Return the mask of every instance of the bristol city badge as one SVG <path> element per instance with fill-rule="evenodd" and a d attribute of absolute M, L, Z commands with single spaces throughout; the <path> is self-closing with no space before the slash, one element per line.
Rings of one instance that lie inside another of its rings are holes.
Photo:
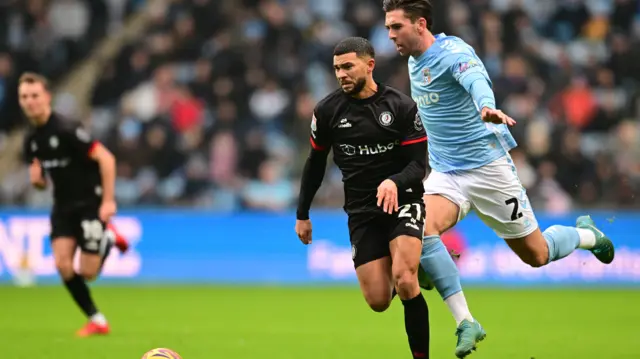
<path fill-rule="evenodd" d="M 392 124 L 394 120 L 394 118 L 391 112 L 386 111 L 382 113 L 381 113 L 379 117 L 379 123 L 383 126 L 388 126 Z"/>

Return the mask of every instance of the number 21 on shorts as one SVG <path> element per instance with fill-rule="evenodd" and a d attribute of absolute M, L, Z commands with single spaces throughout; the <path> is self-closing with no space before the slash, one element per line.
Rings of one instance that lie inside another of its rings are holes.
<path fill-rule="evenodd" d="M 398 218 L 402 218 L 404 217 L 411 218 L 417 221 L 421 221 L 422 213 L 421 204 L 417 203 L 410 203 L 412 204 L 407 204 L 400 207 L 399 210 Z M 415 208 L 415 213 L 411 213 L 412 208 Z"/>

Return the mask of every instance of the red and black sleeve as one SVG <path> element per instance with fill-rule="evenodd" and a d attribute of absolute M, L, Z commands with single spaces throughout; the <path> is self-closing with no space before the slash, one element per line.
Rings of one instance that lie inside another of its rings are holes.
<path fill-rule="evenodd" d="M 302 175 L 297 210 L 296 214 L 298 220 L 305 220 L 309 219 L 309 211 L 314 198 L 323 181 L 327 163 L 327 158 L 331 147 L 330 134 L 329 130 L 330 126 L 326 121 L 319 113 L 317 107 L 314 112 L 311 124 L 311 131 L 310 136 L 311 150 L 305 164 Z"/>

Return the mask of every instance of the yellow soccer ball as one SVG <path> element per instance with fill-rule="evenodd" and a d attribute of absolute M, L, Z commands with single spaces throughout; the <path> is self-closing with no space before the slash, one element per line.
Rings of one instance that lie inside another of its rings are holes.
<path fill-rule="evenodd" d="M 173 351 L 173 350 L 165 348 L 157 348 L 149 351 L 144 354 L 141 359 L 182 359 L 180 355 Z"/>

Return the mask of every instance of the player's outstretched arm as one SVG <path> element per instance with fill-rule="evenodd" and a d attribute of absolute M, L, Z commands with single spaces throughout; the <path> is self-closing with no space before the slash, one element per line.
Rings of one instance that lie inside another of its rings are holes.
<path fill-rule="evenodd" d="M 315 114 L 321 113 L 319 104 L 314 110 L 311 126 L 310 137 L 311 151 L 306 161 L 302 175 L 297 210 L 296 214 L 297 218 L 295 230 L 299 238 L 303 244 L 310 244 L 312 241 L 312 229 L 311 222 L 309 218 L 309 211 L 314 197 L 321 185 L 323 180 L 326 168 L 328 154 L 330 150 L 331 140 L 330 128 L 324 118 Z"/>
<path fill-rule="evenodd" d="M 483 121 L 495 124 L 505 124 L 509 126 L 514 126 L 516 121 L 496 108 L 494 95 L 489 83 L 485 78 L 478 75 L 472 75 L 465 78 L 463 86 L 468 86 L 468 91 L 481 110 L 481 117 Z"/>
<path fill-rule="evenodd" d="M 113 154 L 98 141 L 94 140 L 89 133 L 80 127 L 75 127 L 62 132 L 62 135 L 72 148 L 77 155 L 81 157 L 87 156 L 92 160 L 98 163 L 101 176 L 102 196 L 102 202 L 100 210 L 100 217 L 102 221 L 107 222 L 116 213 L 115 194 L 116 160 Z"/>
<path fill-rule="evenodd" d="M 100 170 L 103 194 L 102 192 L 102 204 L 100 210 L 100 217 L 104 222 L 108 222 L 111 217 L 116 213 L 115 192 L 116 164 L 115 156 L 105 147 L 100 142 L 94 142 L 89 153 L 90 158 L 98 163 Z"/>
<path fill-rule="evenodd" d="M 517 122 L 496 108 L 495 96 L 492 89 L 492 83 L 480 59 L 473 55 L 465 54 L 457 57 L 450 68 L 453 75 L 456 80 L 471 96 L 481 111 L 481 117 L 483 121 L 496 124 L 505 124 L 509 126 L 514 126 Z"/>
<path fill-rule="evenodd" d="M 328 154 L 329 150 L 320 150 L 312 149 L 305 163 L 301 180 L 298 204 L 296 215 L 297 219 L 296 224 L 296 231 L 300 239 L 304 244 L 308 244 L 312 242 L 311 229 L 311 223 L 309 219 L 309 213 L 311 205 L 316 194 L 322 183 L 325 173 Z"/>
<path fill-rule="evenodd" d="M 328 154 L 329 151 L 325 150 L 318 150 L 312 149 L 306 161 L 303 171 L 301 181 L 297 211 L 297 220 L 305 220 L 309 219 L 309 211 L 314 197 L 321 185 L 325 174 Z"/>

